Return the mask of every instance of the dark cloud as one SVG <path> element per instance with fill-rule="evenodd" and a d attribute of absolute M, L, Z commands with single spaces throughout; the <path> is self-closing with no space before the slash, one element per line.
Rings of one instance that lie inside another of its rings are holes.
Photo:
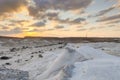
<path fill-rule="evenodd" d="M 48 12 L 47 14 L 46 12 L 46 16 L 49 20 L 53 20 L 57 18 L 58 18 L 59 13 L 57 12 Z"/>
<path fill-rule="evenodd" d="M 84 18 L 76 18 L 78 19 L 74 19 L 74 20 L 70 22 L 73 23 L 75 24 L 76 23 L 82 23 L 80 22 L 87 20 Z"/>
<path fill-rule="evenodd" d="M 32 0 L 35 2 L 35 6 L 34 7 L 30 6 L 28 10 L 29 10 L 30 15 L 35 16 L 35 17 L 39 15 L 40 16 L 39 14 L 42 12 L 44 12 L 50 9 L 55 10 L 66 10 L 64 11 L 73 10 L 80 10 L 89 6 L 93 0 Z"/>
<path fill-rule="evenodd" d="M 113 15 L 108 17 L 104 17 L 96 21 L 99 22 L 110 21 L 120 19 L 120 14 L 116 14 L 118 15 Z"/>
<path fill-rule="evenodd" d="M 105 23 L 107 24 L 115 24 L 120 23 L 120 20 L 119 19 L 117 20 L 113 21 L 115 20 L 111 21 Z"/>
<path fill-rule="evenodd" d="M 32 26 L 41 27 L 45 26 L 45 23 L 43 22 L 37 22 L 31 25 Z"/>
<path fill-rule="evenodd" d="M 69 23 L 70 21 L 70 19 L 69 18 L 65 19 L 59 19 L 57 16 L 54 20 L 54 21 L 58 21 L 60 23 Z"/>
<path fill-rule="evenodd" d="M 10 20 L 10 22 L 14 23 L 18 23 L 29 22 L 28 20 Z"/>
<path fill-rule="evenodd" d="M 0 19 L 2 15 L 2 18 L 4 16 L 5 18 L 8 14 L 9 16 L 9 13 L 13 12 L 17 12 L 21 10 L 18 10 L 22 7 L 27 5 L 27 0 L 0 0 Z"/>
<path fill-rule="evenodd" d="M 16 24 L 12 23 L 10 24 L 7 25 L 9 26 L 16 26 Z"/>
<path fill-rule="evenodd" d="M 48 29 L 45 31 L 52 31 L 56 29 L 54 29 Z"/>
<path fill-rule="evenodd" d="M 5 26 L 3 26 L 2 29 L 7 30 L 5 29 L 9 29 L 9 27 Z"/>
<path fill-rule="evenodd" d="M 76 28 L 80 28 L 84 26 L 82 25 L 78 25 L 80 26 L 76 26 Z"/>
<path fill-rule="evenodd" d="M 82 9 L 80 8 L 85 8 L 93 1 L 91 0 L 53 0 L 54 8 L 57 9 L 71 10 Z"/>
<path fill-rule="evenodd" d="M 109 8 L 101 11 L 95 16 L 101 16 L 113 10 L 114 8 L 115 10 L 115 7 L 111 7 Z"/>
<path fill-rule="evenodd" d="M 114 9 L 116 8 L 114 7 L 110 7 L 110 8 L 103 10 L 99 12 L 95 15 L 95 17 L 100 16 L 102 16 L 107 13 L 113 10 Z"/>
<path fill-rule="evenodd" d="M 38 8 L 39 6 L 40 10 L 49 9 L 56 9 L 69 10 L 78 9 L 87 7 L 92 1 L 93 0 L 34 0 L 34 1 L 36 4 Z"/>
<path fill-rule="evenodd" d="M 29 6 L 28 9 L 30 17 L 31 16 L 37 17 L 41 15 L 38 14 L 39 12 L 36 7 Z"/>
<path fill-rule="evenodd" d="M 55 12 L 50 12 L 46 14 L 48 17 L 54 17 L 58 16 L 59 13 Z"/>
<path fill-rule="evenodd" d="M 51 20 L 59 22 L 61 24 L 71 24 L 72 25 L 77 24 L 81 24 L 81 23 L 86 21 L 86 19 L 84 18 L 79 17 L 74 19 L 67 18 L 65 19 L 60 19 L 58 16 L 59 13 L 49 13 L 48 20 Z"/>
<path fill-rule="evenodd" d="M 86 19 L 84 18 L 79 18 L 79 17 L 73 20 L 68 19 L 70 18 L 66 19 L 62 19 L 56 18 L 55 22 L 56 21 L 60 22 L 58 23 L 69 24 L 82 24 L 80 23 L 86 21 Z"/>
<path fill-rule="evenodd" d="M 99 27 L 92 27 L 88 28 L 80 28 L 76 31 L 83 31 L 90 30 L 94 30 L 98 28 Z"/>
<path fill-rule="evenodd" d="M 98 12 L 94 15 L 89 15 L 88 18 L 95 17 L 99 17 L 104 15 L 115 9 L 117 7 L 112 6 L 112 7 L 102 10 Z"/>
<path fill-rule="evenodd" d="M 9 20 L 10 23 L 12 23 L 7 26 L 16 26 L 16 24 L 21 25 L 19 26 L 23 26 L 24 22 L 29 22 L 29 20 Z"/>
<path fill-rule="evenodd" d="M 13 34 L 17 34 L 22 32 L 21 28 L 17 27 L 15 28 L 14 28 L 10 30 L 0 30 L 0 34 L 6 35 Z"/>
<path fill-rule="evenodd" d="M 57 29 L 63 29 L 65 27 L 61 25 L 59 25 L 54 27 Z"/>
<path fill-rule="evenodd" d="M 33 19 L 45 19 L 47 16 L 45 12 L 46 11 L 38 11 L 40 10 L 35 7 L 30 6 L 29 8 L 28 6 L 29 15 L 33 17 Z"/>

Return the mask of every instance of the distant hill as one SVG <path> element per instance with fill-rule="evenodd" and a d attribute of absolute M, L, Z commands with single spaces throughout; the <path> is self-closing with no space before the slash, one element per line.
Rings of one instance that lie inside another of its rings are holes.
<path fill-rule="evenodd" d="M 0 36 L 0 38 L 6 38 L 17 39 L 21 39 L 19 37 L 15 37 L 5 36 Z"/>
<path fill-rule="evenodd" d="M 120 38 L 108 37 L 33 37 L 27 36 L 23 38 L 13 37 L 4 36 L 0 36 L 0 39 L 44 39 L 49 41 L 50 40 L 59 40 L 65 42 L 120 42 Z"/>

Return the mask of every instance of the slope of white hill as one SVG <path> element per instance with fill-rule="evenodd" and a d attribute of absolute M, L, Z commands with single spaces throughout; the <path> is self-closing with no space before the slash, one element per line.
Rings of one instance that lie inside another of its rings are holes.
<path fill-rule="evenodd" d="M 83 80 L 119 80 L 120 76 L 120 58 L 118 57 L 107 54 L 99 50 L 97 50 L 91 47 L 84 46 L 78 49 L 78 51 L 82 54 L 83 54 L 84 57 L 88 59 L 88 60 L 80 62 L 77 62 L 74 64 L 75 68 L 73 70 L 73 76 L 68 80 L 80 80 L 78 79 Z"/>
<path fill-rule="evenodd" d="M 49 79 L 56 80 L 68 80 L 66 79 L 73 80 L 80 80 L 78 79 L 85 80 L 96 80 L 94 79 L 101 80 L 118 80 L 120 78 L 119 74 L 120 76 L 120 59 L 118 57 L 112 56 L 103 52 L 100 50 L 95 49 L 91 47 L 85 46 L 83 46 L 78 49 L 74 49 L 70 46 L 67 46 L 67 47 L 64 52 L 65 53 L 61 54 L 55 61 L 54 60 L 50 67 L 48 67 L 48 69 L 42 74 L 35 79 L 38 80 L 44 80 L 48 79 L 49 80 Z M 72 71 L 73 68 L 73 73 Z"/>
<path fill-rule="evenodd" d="M 73 76 L 68 80 L 119 80 L 120 78 L 120 60 L 113 58 L 115 59 L 102 59 L 104 60 L 98 59 L 92 60 L 83 62 L 79 62 L 74 64 L 75 68 L 73 70 Z"/>

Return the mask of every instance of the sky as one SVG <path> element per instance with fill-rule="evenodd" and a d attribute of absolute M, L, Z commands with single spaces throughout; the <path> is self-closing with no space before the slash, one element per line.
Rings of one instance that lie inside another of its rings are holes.
<path fill-rule="evenodd" d="M 120 37 L 120 0 L 0 0 L 0 36 L 4 36 L 21 37 L 29 36 L 50 37 L 96 37 Z"/>

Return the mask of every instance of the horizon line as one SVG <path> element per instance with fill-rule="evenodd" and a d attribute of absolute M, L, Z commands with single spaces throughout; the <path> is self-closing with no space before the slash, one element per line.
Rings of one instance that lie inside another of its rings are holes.
<path fill-rule="evenodd" d="M 100 37 L 101 36 L 97 37 L 56 37 L 48 36 L 50 37 L 45 36 L 47 37 L 43 36 L 27 36 L 21 37 L 9 36 L 0 36 L 0 38 L 18 38 L 22 39 L 27 38 L 120 38 L 120 37 L 102 37 L 104 36 Z"/>

